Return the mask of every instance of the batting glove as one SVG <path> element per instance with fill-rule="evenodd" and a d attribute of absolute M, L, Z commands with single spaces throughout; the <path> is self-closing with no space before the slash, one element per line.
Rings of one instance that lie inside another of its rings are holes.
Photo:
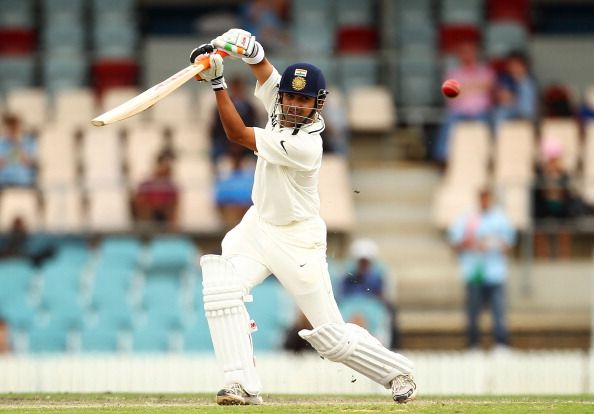
<path fill-rule="evenodd" d="M 223 75 L 224 68 L 222 55 L 217 54 L 208 55 L 210 62 L 209 67 L 201 72 L 196 76 L 197 80 L 210 82 L 214 90 L 226 89 L 226 84 Z"/>
<path fill-rule="evenodd" d="M 212 44 L 219 49 L 223 50 L 233 57 L 240 58 L 249 64 L 256 64 L 263 60 L 265 55 L 264 50 L 260 43 L 256 41 L 256 37 L 251 34 L 251 33 L 241 29 L 231 29 L 222 35 L 212 40 Z"/>

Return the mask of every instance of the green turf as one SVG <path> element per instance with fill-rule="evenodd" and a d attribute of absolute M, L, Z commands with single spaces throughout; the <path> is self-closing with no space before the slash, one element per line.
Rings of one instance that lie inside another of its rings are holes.
<path fill-rule="evenodd" d="M 100 394 L 0 394 L 0 414 L 13 413 L 91 413 L 165 413 L 169 414 L 184 413 L 274 413 L 293 414 L 320 413 L 324 414 L 345 413 L 386 413 L 445 414 L 449 413 L 496 414 L 550 413 L 571 414 L 594 413 L 594 395 L 553 397 L 526 396 L 492 397 L 421 397 L 415 402 L 405 405 L 398 405 L 391 402 L 389 396 L 385 396 L 289 395 L 264 395 L 266 404 L 262 406 L 236 407 L 219 407 L 214 404 L 212 395 L 198 394 L 123 394 L 104 393 Z"/>

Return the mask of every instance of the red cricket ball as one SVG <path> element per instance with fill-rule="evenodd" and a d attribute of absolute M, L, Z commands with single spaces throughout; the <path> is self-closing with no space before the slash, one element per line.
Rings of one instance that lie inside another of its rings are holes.
<path fill-rule="evenodd" d="M 441 88 L 442 92 L 445 96 L 449 98 L 453 98 L 459 95 L 460 91 L 460 84 L 457 80 L 453 79 L 447 79 L 443 84 Z"/>

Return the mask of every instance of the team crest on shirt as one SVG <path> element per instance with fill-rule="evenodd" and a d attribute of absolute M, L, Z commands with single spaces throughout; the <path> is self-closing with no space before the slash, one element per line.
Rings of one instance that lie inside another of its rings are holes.
<path fill-rule="evenodd" d="M 291 84 L 293 90 L 298 91 L 300 91 L 304 89 L 306 85 L 306 79 L 302 77 L 298 76 L 294 77 Z"/>

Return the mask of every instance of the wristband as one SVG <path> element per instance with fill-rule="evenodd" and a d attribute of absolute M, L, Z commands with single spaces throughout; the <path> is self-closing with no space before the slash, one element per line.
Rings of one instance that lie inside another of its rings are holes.
<path fill-rule="evenodd" d="M 213 90 L 216 91 L 227 89 L 227 85 L 226 84 L 225 79 L 222 75 L 218 77 L 211 80 L 211 85 Z"/>
<path fill-rule="evenodd" d="M 256 41 L 254 45 L 255 48 L 257 48 L 256 53 L 253 57 L 248 57 L 242 58 L 243 61 L 251 65 L 257 64 L 261 62 L 264 58 L 265 57 L 265 53 L 263 48 L 260 43 Z"/>

